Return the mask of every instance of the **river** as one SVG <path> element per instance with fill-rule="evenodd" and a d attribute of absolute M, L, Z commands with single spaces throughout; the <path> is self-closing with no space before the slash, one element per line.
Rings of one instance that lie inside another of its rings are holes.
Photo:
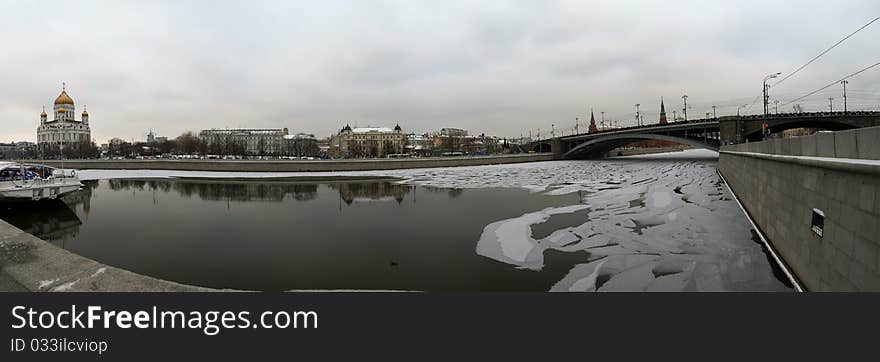
<path fill-rule="evenodd" d="M 8 207 L 0 211 L 0 218 L 58 246 L 109 265 L 168 280 L 205 287 L 271 291 L 294 290 L 550 291 L 788 291 L 792 289 L 757 241 L 747 220 L 715 172 L 716 159 L 704 152 L 690 151 L 676 154 L 622 158 L 598 161 L 561 161 L 508 165 L 346 173 L 362 181 L 308 181 L 302 176 L 329 176 L 318 174 L 220 174 L 165 171 L 81 171 L 86 188 L 57 202 L 43 203 L 35 207 Z"/>

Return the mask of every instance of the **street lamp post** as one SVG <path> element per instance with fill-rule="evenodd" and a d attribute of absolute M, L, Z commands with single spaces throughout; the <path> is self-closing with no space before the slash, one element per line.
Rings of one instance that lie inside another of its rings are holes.
<path fill-rule="evenodd" d="M 599 113 L 601 113 L 601 121 L 602 129 L 605 130 L 605 121 L 604 116 L 605 112 L 603 111 Z"/>
<path fill-rule="evenodd" d="M 769 79 L 775 78 L 782 74 L 781 72 L 777 72 L 764 77 L 762 90 L 763 94 L 764 113 L 765 117 L 769 112 L 768 108 L 769 98 L 768 90 L 769 86 L 766 84 Z"/>
<path fill-rule="evenodd" d="M 774 100 L 775 112 L 775 114 L 778 114 L 778 108 L 779 100 Z"/>
<path fill-rule="evenodd" d="M 638 102 L 636 105 L 635 103 L 636 111 L 636 115 L 637 126 L 641 126 L 641 122 L 640 113 L 639 109 L 640 105 Z"/>
<path fill-rule="evenodd" d="M 687 122 L 687 104 L 686 102 L 688 97 L 686 94 L 682 96 L 683 102 L 683 113 L 684 121 Z"/>
<path fill-rule="evenodd" d="M 717 118 L 716 110 L 716 106 L 714 105 L 712 106 L 713 112 L 713 119 Z"/>
<path fill-rule="evenodd" d="M 843 86 L 843 90 L 844 108 L 844 113 L 848 112 L 847 111 L 847 101 L 846 86 L 848 83 L 848 81 L 847 80 L 843 80 L 840 82 Z"/>
<path fill-rule="evenodd" d="M 577 117 L 576 116 L 575 133 L 578 134 L 579 134 L 579 118 Z"/>
<path fill-rule="evenodd" d="M 830 97 L 828 98 L 829 102 L 829 112 L 833 113 L 833 97 Z"/>

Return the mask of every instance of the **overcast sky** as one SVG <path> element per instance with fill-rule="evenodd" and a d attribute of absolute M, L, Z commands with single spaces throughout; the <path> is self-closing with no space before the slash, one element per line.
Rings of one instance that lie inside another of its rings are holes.
<path fill-rule="evenodd" d="M 35 140 L 42 105 L 50 112 L 63 80 L 76 103 L 77 115 L 88 105 L 93 138 L 101 144 L 113 137 L 141 140 L 150 128 L 160 135 L 174 137 L 187 130 L 230 127 L 274 127 L 326 136 L 346 124 L 401 126 L 408 132 L 426 132 L 449 126 L 514 138 L 531 130 L 572 127 L 576 117 L 588 118 L 591 107 L 607 117 L 632 122 L 635 103 L 641 103 L 647 122 L 656 121 L 661 96 L 665 97 L 668 112 L 682 109 L 682 94 L 688 94 L 690 119 L 718 105 L 718 114 L 736 114 L 736 105 L 751 104 L 760 93 L 762 76 L 777 71 L 790 72 L 835 42 L 880 14 L 880 1 L 448 1 L 135 1 L 0 1 L 0 82 L 0 142 Z M 770 92 L 783 103 L 880 60 L 880 20 Z M 850 80 L 850 108 L 880 108 L 880 66 Z M 837 85 L 801 103 L 808 109 L 828 108 L 828 96 L 842 98 Z M 760 112 L 760 100 L 749 111 Z"/>

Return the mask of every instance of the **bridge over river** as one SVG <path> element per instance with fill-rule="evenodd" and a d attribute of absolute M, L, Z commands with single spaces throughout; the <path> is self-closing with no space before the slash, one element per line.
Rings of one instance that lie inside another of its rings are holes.
<path fill-rule="evenodd" d="M 636 142 L 646 140 L 658 140 L 674 142 L 698 148 L 717 150 L 723 145 L 727 145 L 764 140 L 765 133 L 772 134 L 795 128 L 813 128 L 835 131 L 874 126 L 880 126 L 880 112 L 874 111 L 785 113 L 766 115 L 730 116 L 613 129 L 600 131 L 590 127 L 596 131 L 541 140 L 526 145 L 526 149 L 537 152 L 553 152 L 558 159 L 578 159 L 601 158 L 614 149 Z"/>

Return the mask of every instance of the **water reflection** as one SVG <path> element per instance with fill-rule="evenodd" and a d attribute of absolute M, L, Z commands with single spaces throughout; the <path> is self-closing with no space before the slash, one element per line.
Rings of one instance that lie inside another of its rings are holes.
<path fill-rule="evenodd" d="M 547 252 L 548 267 L 541 271 L 525 270 L 475 254 L 475 244 L 486 225 L 530 211 L 581 203 L 579 194 L 548 196 L 515 189 L 481 189 L 467 190 L 418 186 L 380 181 L 319 183 L 175 180 L 103 180 L 86 182 L 83 190 L 54 203 L 41 203 L 39 207 L 0 214 L 4 220 L 66 249 L 113 266 L 164 279 L 208 287 L 259 290 L 324 289 L 419 290 L 502 290 L 545 291 L 575 265 L 589 261 L 590 254 Z"/>
<path fill-rule="evenodd" d="M 117 191 L 153 191 L 163 193 L 174 192 L 181 196 L 188 197 L 197 197 L 202 200 L 221 201 L 270 201 L 279 202 L 290 196 L 293 200 L 304 201 L 312 200 L 316 197 L 318 185 L 314 184 L 268 182 L 210 181 L 212 182 L 183 180 L 172 182 L 160 180 L 135 180 L 118 179 L 106 181 L 110 190 Z"/>
<path fill-rule="evenodd" d="M 330 188 L 338 191 L 340 197 L 346 204 L 350 205 L 356 201 L 362 202 L 389 201 L 393 200 L 399 203 L 403 202 L 406 195 L 414 190 L 414 186 L 409 185 L 388 183 L 345 183 L 329 184 Z"/>
<path fill-rule="evenodd" d="M 28 203 L 17 203 L 5 205 L 0 209 L 0 218 L 26 232 L 48 241 L 56 241 L 63 240 L 67 237 L 74 237 L 78 235 L 82 222 L 75 212 L 64 202 L 60 200 L 45 200 L 34 204 Z M 85 205 L 89 205 L 88 198 L 82 199 L 77 198 L 76 202 Z"/>

